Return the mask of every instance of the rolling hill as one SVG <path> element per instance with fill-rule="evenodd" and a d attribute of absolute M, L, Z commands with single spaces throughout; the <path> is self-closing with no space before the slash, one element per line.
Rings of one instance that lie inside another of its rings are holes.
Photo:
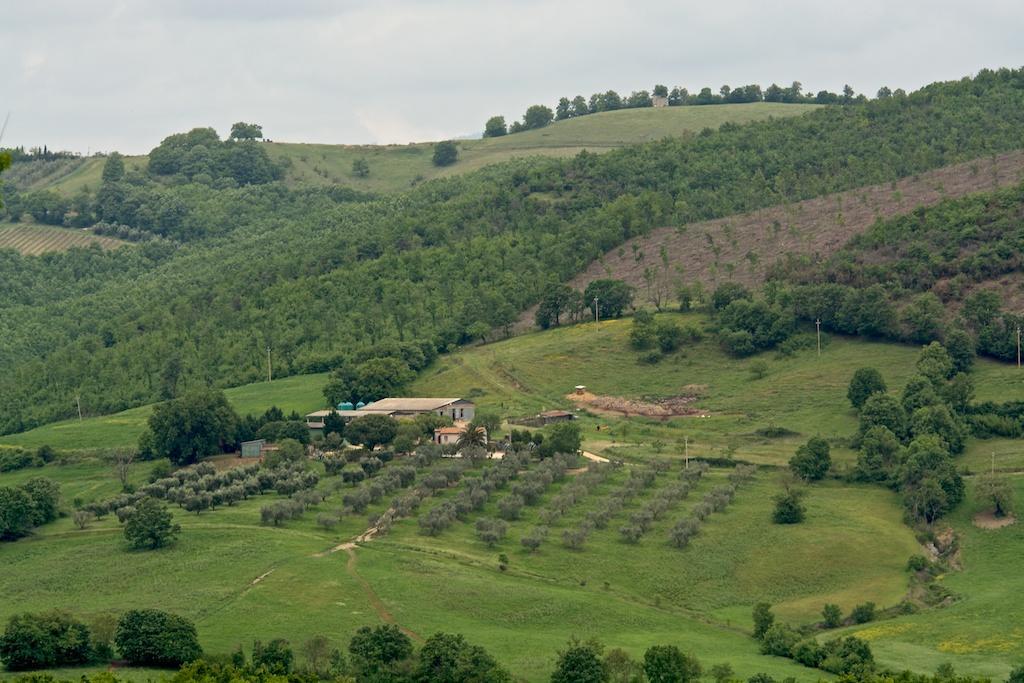
<path fill-rule="evenodd" d="M 569 157 L 584 149 L 595 152 L 716 128 L 725 123 L 741 124 L 764 119 L 797 116 L 821 107 L 817 105 L 761 103 L 617 110 L 553 123 L 547 127 L 498 138 L 458 141 L 460 156 L 456 165 L 440 168 L 432 164 L 433 141 L 401 145 L 352 145 L 278 142 L 264 143 L 271 157 L 285 163 L 285 183 L 291 187 L 312 186 L 346 186 L 365 191 L 380 192 L 401 191 L 426 180 L 469 172 L 516 157 L 536 156 Z M 104 156 L 17 164 L 4 178 L 21 191 L 50 190 L 69 196 L 86 189 L 99 189 Z M 361 157 L 370 164 L 370 177 L 359 178 L 352 175 L 352 162 Z M 126 170 L 142 170 L 145 166 L 146 156 L 125 157 Z"/>
<path fill-rule="evenodd" d="M 366 528 L 365 514 L 345 515 L 333 530 L 314 524 L 315 516 L 341 507 L 340 496 L 324 479 L 325 503 L 280 527 L 259 524 L 259 508 L 278 497 L 271 493 L 197 515 L 175 510 L 184 532 L 178 544 L 155 553 L 125 553 L 116 519 L 103 519 L 80 531 L 65 517 L 24 541 L 0 545 L 0 559 L 8 569 L 0 593 L 0 620 L 14 609 L 45 609 L 56 599 L 86 615 L 130 607 L 154 606 L 179 612 L 196 620 L 203 645 L 210 653 L 227 653 L 245 638 L 285 637 L 297 644 L 321 632 L 342 641 L 361 625 L 395 622 L 419 639 L 438 630 L 468 633 L 526 681 L 546 680 L 555 652 L 571 636 L 592 637 L 636 655 L 653 642 L 677 643 L 706 665 L 729 661 L 742 678 L 761 671 L 802 681 L 818 681 L 822 672 L 759 653 L 749 633 L 751 604 L 768 599 L 779 618 L 798 624 L 815 622 L 824 603 L 838 603 L 845 612 L 865 601 L 893 607 L 908 594 L 906 558 L 922 551 L 903 519 L 896 495 L 881 487 L 830 481 L 812 486 L 806 524 L 782 528 L 769 522 L 778 471 L 807 435 L 822 434 L 837 444 L 833 451 L 839 473 L 851 466 L 853 453 L 839 445 L 857 426 L 844 392 L 853 369 L 868 364 L 878 367 L 897 393 L 911 374 L 917 348 L 832 337 L 819 357 L 812 348 L 787 356 L 764 355 L 768 373 L 759 379 L 706 338 L 652 366 L 641 362 L 628 343 L 629 319 L 550 330 L 443 355 L 415 382 L 412 393 L 472 396 L 482 408 L 514 418 L 552 407 L 575 408 L 566 395 L 580 382 L 595 394 L 652 402 L 685 391 L 698 391 L 701 415 L 662 419 L 580 411 L 585 448 L 627 462 L 551 525 L 549 538 L 536 553 L 521 548 L 520 539 L 542 521 L 542 511 L 573 479 L 553 484 L 540 501 L 511 523 L 507 537 L 491 548 L 475 537 L 475 519 L 496 517 L 501 491 L 481 509 L 436 536 L 423 535 L 414 518 L 399 520 L 384 537 L 342 547 Z M 950 522 L 964 538 L 963 571 L 942 578 L 959 599 L 952 606 L 851 627 L 847 631 L 869 640 L 881 665 L 927 672 L 946 661 L 963 674 L 1006 676 L 1020 638 L 1010 622 L 984 618 L 998 601 L 1002 613 L 1013 609 L 1020 591 L 999 589 L 1020 584 L 1005 557 L 1019 546 L 1019 524 L 993 533 L 973 529 L 969 502 Z M 625 482 L 628 470 L 661 461 L 671 469 L 628 507 L 623 519 L 664 491 L 680 470 L 684 435 L 691 457 L 712 457 L 719 465 L 634 545 L 620 540 L 617 523 L 593 532 L 581 549 L 564 548 L 560 538 Z M 676 550 L 664 542 L 670 525 L 729 474 L 728 460 L 759 463 L 762 469 L 725 512 L 713 514 L 688 549 Z M 0 485 L 16 484 L 40 473 L 63 483 L 66 496 L 88 501 L 116 494 L 118 485 L 109 465 L 86 455 L 69 463 L 0 474 Z M 92 446 L 121 445 L 141 427 L 144 412 L 86 420 L 76 429 L 60 425 L 2 439 L 6 443 L 70 445 L 76 436 Z M 258 411 L 272 404 L 303 410 L 318 403 L 323 374 L 250 385 L 228 392 L 238 410 Z M 973 372 L 979 399 L 1024 399 L 1024 380 L 1015 368 L 982 360 Z M 1024 469 L 1018 441 L 973 441 L 958 464 L 968 471 L 987 467 L 991 450 L 999 450 L 999 467 Z M 457 484 L 413 515 L 418 517 L 463 490 Z M 665 314 L 666 319 L 704 326 L 701 315 Z M 785 427 L 789 436 L 764 436 L 766 426 Z M 132 477 L 142 484 L 149 465 L 136 464 Z M 383 500 L 365 511 L 372 517 L 385 509 Z M 506 570 L 496 566 L 499 552 L 508 556 Z"/>
<path fill-rule="evenodd" d="M 398 191 L 430 179 L 469 172 L 517 157 L 542 156 L 571 157 L 583 150 L 597 152 L 697 132 L 705 128 L 715 129 L 725 123 L 741 124 L 764 119 L 797 116 L 821 107 L 814 105 L 763 103 L 618 110 L 555 122 L 544 128 L 501 137 L 476 140 L 458 140 L 459 161 L 450 167 L 437 167 L 432 164 L 433 143 L 357 146 L 274 142 L 268 146 L 272 157 L 287 161 L 286 182 L 292 185 L 341 185 L 375 192 Z M 352 175 L 352 162 L 362 157 L 371 165 L 369 178 L 357 178 Z"/>

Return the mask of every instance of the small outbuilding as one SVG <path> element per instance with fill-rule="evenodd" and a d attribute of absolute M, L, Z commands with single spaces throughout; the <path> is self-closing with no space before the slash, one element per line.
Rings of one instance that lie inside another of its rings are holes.
<path fill-rule="evenodd" d="M 571 421 L 571 420 L 575 419 L 575 415 L 569 411 L 561 410 L 550 410 L 539 413 L 538 417 L 544 425 L 559 422 Z"/>
<path fill-rule="evenodd" d="M 260 456 L 263 448 L 267 443 L 265 439 L 256 439 L 258 440 L 245 441 L 241 443 L 241 457 L 246 457 L 248 458 Z"/>

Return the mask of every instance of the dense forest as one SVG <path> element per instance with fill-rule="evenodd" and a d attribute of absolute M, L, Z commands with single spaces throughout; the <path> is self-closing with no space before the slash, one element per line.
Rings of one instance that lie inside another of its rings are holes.
<path fill-rule="evenodd" d="M 253 141 L 220 141 L 199 130 L 164 141 L 170 155 L 143 173 L 109 173 L 95 194 L 82 197 L 83 209 L 159 238 L 109 253 L 94 249 L 35 257 L 0 252 L 0 314 L 6 332 L 0 340 L 0 432 L 17 431 L 70 415 L 79 395 L 84 412 L 95 415 L 174 396 L 196 385 L 236 385 L 265 377 L 266 348 L 271 347 L 276 375 L 331 370 L 371 354 L 389 355 L 387 341 L 426 341 L 439 350 L 508 331 L 520 312 L 537 301 L 549 284 L 566 280 L 605 251 L 656 226 L 687 223 L 900 178 L 943 165 L 1024 146 L 1024 71 L 1002 69 L 955 82 L 933 84 L 908 95 L 821 109 L 801 117 L 718 129 L 598 155 L 583 152 L 574 158 L 516 160 L 464 176 L 429 182 L 404 194 L 377 198 L 337 189 L 288 189 L 278 182 Z M 174 220 L 163 223 L 161 205 Z"/>

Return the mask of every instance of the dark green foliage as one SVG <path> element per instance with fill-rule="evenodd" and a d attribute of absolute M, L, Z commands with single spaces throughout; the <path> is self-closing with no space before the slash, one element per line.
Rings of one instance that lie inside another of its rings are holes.
<path fill-rule="evenodd" d="M 868 643 L 854 636 L 848 636 L 843 638 L 828 641 L 822 647 L 821 652 L 823 656 L 819 667 L 824 670 L 836 674 L 847 674 L 862 677 L 870 674 L 874 669 L 874 658 Z"/>
<path fill-rule="evenodd" d="M 546 458 L 558 454 L 576 455 L 580 450 L 582 439 L 580 426 L 574 421 L 553 424 L 544 431 L 546 435 L 539 449 L 540 456 Z"/>
<path fill-rule="evenodd" d="M 885 427 L 900 439 L 904 437 L 907 431 L 907 415 L 899 401 L 887 394 L 873 394 L 866 400 L 861 409 L 860 420 L 860 433 L 864 434 L 874 427 Z"/>
<path fill-rule="evenodd" d="M 197 462 L 200 458 L 223 451 L 229 445 L 233 446 L 238 422 L 238 418 L 222 391 L 206 390 L 192 392 L 182 397 L 156 405 L 148 421 L 148 431 L 139 447 L 142 452 L 151 449 L 156 456 L 166 457 L 175 465 L 185 465 Z"/>
<path fill-rule="evenodd" d="M 169 544 L 175 539 L 180 532 L 180 526 L 173 523 L 171 514 L 167 507 L 155 499 L 147 496 L 141 499 L 135 506 L 135 510 L 126 520 L 123 533 L 130 547 L 137 549 L 146 549 L 153 550 Z"/>
<path fill-rule="evenodd" d="M 1019 71 L 1003 70 L 960 81 L 935 84 L 906 96 L 819 110 L 805 116 L 762 122 L 569 159 L 519 159 L 460 177 L 424 183 L 401 196 L 375 199 L 341 188 L 291 190 L 273 182 L 234 188 L 259 172 L 263 164 L 250 165 L 241 180 L 216 169 L 227 146 L 264 154 L 263 145 L 248 141 L 223 143 L 208 131 L 179 136 L 150 159 L 150 171 L 161 181 L 107 183 L 94 200 L 96 218 L 194 244 L 186 250 L 160 239 L 115 252 L 80 250 L 44 258 L 0 255 L 0 312 L 5 324 L 4 366 L 11 369 L 0 378 L 0 432 L 19 431 L 73 414 L 66 387 L 81 388 L 82 405 L 92 414 L 107 413 L 177 395 L 176 386 L 233 386 L 265 378 L 266 346 L 273 345 L 276 376 L 333 369 L 340 356 L 400 339 L 423 341 L 436 350 L 472 340 L 481 327 L 502 330 L 539 299 L 545 283 L 567 280 L 602 253 L 656 226 L 689 223 L 910 176 L 942 165 L 1024 147 L 1024 92 Z M 842 284 L 797 287 L 798 317 L 822 315 L 824 329 L 873 335 L 888 322 L 900 327 L 888 295 Z M 999 311 L 965 305 L 965 324 L 984 354 L 1013 358 L 1015 318 Z M 808 289 L 840 293 L 832 309 L 810 311 Z M 1009 248 L 1005 259 L 969 251 L 980 274 L 992 263 L 1010 262 L 1021 249 Z M 621 106 L 618 96 L 594 98 L 598 109 Z M 977 221 L 965 220 L 963 228 L 984 236 Z M 208 165 L 198 147 L 217 151 Z M 853 267 L 852 277 L 869 276 L 869 268 Z"/>
<path fill-rule="evenodd" d="M 81 665 L 89 661 L 92 655 L 89 630 L 85 625 L 62 611 L 42 614 L 18 614 L 11 617 L 0 640 L 0 661 L 11 671 Z"/>
<path fill-rule="evenodd" d="M 505 119 L 503 116 L 493 116 L 486 121 L 484 130 L 483 137 L 497 137 L 506 135 L 508 131 Z"/>
<path fill-rule="evenodd" d="M 588 284 L 583 294 L 583 304 L 590 307 L 591 313 L 593 313 L 596 299 L 597 311 L 601 319 L 620 317 L 633 304 L 633 292 L 631 287 L 621 280 L 607 279 L 593 280 Z"/>
<path fill-rule="evenodd" d="M 901 488 L 904 493 L 904 503 L 911 515 L 929 523 L 956 507 L 963 500 L 965 487 L 946 446 L 939 438 L 933 435 L 917 437 L 908 446 L 905 461 L 900 472 Z"/>
<path fill-rule="evenodd" d="M 720 311 L 735 300 L 744 300 L 751 301 L 753 297 L 750 291 L 744 286 L 737 283 L 727 282 L 717 287 L 713 293 L 711 299 L 711 306 L 713 311 Z"/>
<path fill-rule="evenodd" d="M 118 623 L 114 640 L 120 654 L 128 663 L 135 666 L 176 667 L 199 658 L 202 654 L 195 627 L 192 622 L 183 617 L 154 609 L 125 611 Z"/>
<path fill-rule="evenodd" d="M 365 158 L 360 157 L 354 160 L 352 164 L 352 175 L 359 178 L 365 178 L 370 176 L 370 168 L 368 163 Z"/>
<path fill-rule="evenodd" d="M 684 654 L 675 645 L 656 645 L 647 649 L 644 654 L 643 669 L 649 683 L 686 683 L 700 679 L 702 672 L 699 662 L 694 658 Z"/>
<path fill-rule="evenodd" d="M 34 527 L 51 522 L 57 517 L 60 498 L 59 486 L 51 480 L 40 477 L 34 477 L 18 487 L 0 487 L 0 541 L 9 541 L 28 535 Z"/>
<path fill-rule="evenodd" d="M 351 420 L 346 428 L 346 438 L 352 443 L 362 445 L 371 450 L 376 446 L 390 443 L 398 433 L 398 422 L 392 417 L 385 415 L 366 415 Z"/>
<path fill-rule="evenodd" d="M 838 605 L 830 603 L 825 605 L 822 610 L 823 624 L 826 628 L 837 628 L 842 622 L 842 613 L 840 608 Z"/>
<path fill-rule="evenodd" d="M 324 419 L 324 427 L 323 431 L 325 436 L 334 433 L 344 438 L 346 424 L 344 419 L 341 418 L 337 413 L 332 411 Z"/>
<path fill-rule="evenodd" d="M 788 657 L 792 656 L 793 649 L 800 640 L 800 635 L 793 629 L 787 625 L 779 623 L 775 623 L 767 629 L 761 639 L 760 652 L 764 654 L 784 657 Z"/>
<path fill-rule="evenodd" d="M 954 372 L 968 372 L 973 366 L 976 356 L 976 346 L 973 337 L 965 330 L 961 328 L 954 328 L 948 332 L 944 341 L 944 345 L 953 363 Z"/>
<path fill-rule="evenodd" d="M 798 490 L 790 489 L 775 497 L 775 507 L 773 513 L 773 521 L 777 524 L 796 524 L 804 521 L 806 513 L 806 507 L 801 503 L 802 495 Z"/>
<path fill-rule="evenodd" d="M 418 683 L 433 683 L 437 682 L 454 683 L 505 683 L 512 680 L 510 674 L 497 664 L 493 657 L 482 647 L 467 643 L 461 634 L 455 635 L 438 632 L 432 635 L 425 641 L 418 654 L 417 663 L 412 674 L 412 680 Z"/>
<path fill-rule="evenodd" d="M 180 175 L 190 180 L 208 183 L 228 178 L 238 185 L 267 183 L 282 178 L 283 169 L 272 161 L 264 148 L 251 140 L 238 141 L 234 140 L 222 141 L 212 128 L 197 128 L 189 132 L 171 135 L 149 153 L 149 173 L 161 176 Z"/>
<path fill-rule="evenodd" d="M 102 180 L 104 183 L 109 182 L 117 182 L 123 179 L 125 172 L 125 168 L 123 156 L 116 152 L 112 152 L 104 164 L 102 172 Z"/>
<path fill-rule="evenodd" d="M 253 666 L 265 668 L 271 674 L 282 676 L 286 676 L 292 671 L 294 660 L 294 654 L 287 640 L 278 638 L 264 644 L 258 640 L 254 642 L 251 659 Z"/>
<path fill-rule="evenodd" d="M 767 603 L 761 602 L 754 606 L 752 614 L 754 626 L 753 635 L 758 640 L 762 639 L 767 631 L 775 622 L 775 617 L 771 610 L 771 605 Z"/>
<path fill-rule="evenodd" d="M 440 167 L 449 166 L 455 163 L 458 157 L 458 149 L 456 143 L 452 141 L 442 141 L 435 144 L 432 159 L 433 164 Z"/>
<path fill-rule="evenodd" d="M 789 461 L 790 468 L 797 476 L 806 481 L 818 481 L 826 476 L 831 466 L 830 448 L 828 442 L 820 437 L 813 437 L 799 447 L 796 453 Z"/>
<path fill-rule="evenodd" d="M 1016 667 L 1011 671 L 1006 683 L 1024 683 L 1024 665 Z"/>
<path fill-rule="evenodd" d="M 744 298 L 737 298 L 729 303 L 717 313 L 720 327 L 719 337 L 724 348 L 730 353 L 736 356 L 747 356 L 762 350 L 769 349 L 788 338 L 793 332 L 794 324 L 793 315 L 779 307 L 770 305 L 764 301 L 751 301 Z"/>
<path fill-rule="evenodd" d="M 544 105 L 533 105 L 528 107 L 523 117 L 522 130 L 528 130 L 541 128 L 550 124 L 554 117 L 552 110 Z"/>
<path fill-rule="evenodd" d="M 856 624 L 863 624 L 874 620 L 875 616 L 875 604 L 871 602 L 856 605 L 851 612 L 850 617 L 851 621 Z"/>
<path fill-rule="evenodd" d="M 606 683 L 608 677 L 600 657 L 600 649 L 594 644 L 590 643 L 584 644 L 572 641 L 566 649 L 559 652 L 554 670 L 551 677 L 551 683 Z"/>
<path fill-rule="evenodd" d="M 235 140 L 254 140 L 263 138 L 262 126 L 254 123 L 237 122 L 232 125 L 229 137 Z"/>
<path fill-rule="evenodd" d="M 410 658 L 414 652 L 411 641 L 396 625 L 386 624 L 375 628 L 363 627 L 356 631 L 349 643 L 349 652 L 353 668 L 361 676 L 371 676 L 388 672 L 398 664 Z"/>
<path fill-rule="evenodd" d="M 859 410 L 871 395 L 877 393 L 884 393 L 888 390 L 880 372 L 876 368 L 867 367 L 856 370 L 848 387 L 847 396 L 854 408 Z"/>
<path fill-rule="evenodd" d="M 415 378 L 414 368 L 406 358 L 391 356 L 380 356 L 361 360 L 351 359 L 333 370 L 324 389 L 324 395 L 332 405 L 347 401 L 354 403 L 361 401 L 368 402 L 391 396 L 399 395 L 405 386 Z M 420 369 L 427 364 L 422 352 L 416 360 L 415 369 Z M 416 350 L 406 347 L 399 350 L 398 354 L 408 349 L 411 353 Z"/>

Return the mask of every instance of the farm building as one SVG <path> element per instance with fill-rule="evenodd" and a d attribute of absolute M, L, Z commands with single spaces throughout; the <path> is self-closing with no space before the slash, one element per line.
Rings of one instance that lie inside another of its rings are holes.
<path fill-rule="evenodd" d="M 449 427 L 441 427 L 434 430 L 434 443 L 441 445 L 448 445 L 457 443 L 458 440 L 464 430 L 460 427 L 453 426 Z"/>
<path fill-rule="evenodd" d="M 306 425 L 312 429 L 322 429 L 325 417 L 333 411 L 346 420 L 362 416 L 376 414 L 400 418 L 432 413 L 450 418 L 454 421 L 471 421 L 475 414 L 475 403 L 459 398 L 385 398 L 354 409 L 330 410 L 316 411 L 306 415 Z"/>
<path fill-rule="evenodd" d="M 651 98 L 653 107 L 657 108 L 668 107 L 668 98 L 665 96 L 657 95 L 653 95 Z"/>
<path fill-rule="evenodd" d="M 256 439 L 258 440 L 245 441 L 241 443 L 240 457 L 261 457 L 269 452 L 279 450 L 276 444 L 270 443 L 265 439 Z"/>
<path fill-rule="evenodd" d="M 575 419 L 575 415 L 569 411 L 561 410 L 550 410 L 539 413 L 538 416 L 544 425 L 551 424 L 551 423 L 569 421 Z"/>

